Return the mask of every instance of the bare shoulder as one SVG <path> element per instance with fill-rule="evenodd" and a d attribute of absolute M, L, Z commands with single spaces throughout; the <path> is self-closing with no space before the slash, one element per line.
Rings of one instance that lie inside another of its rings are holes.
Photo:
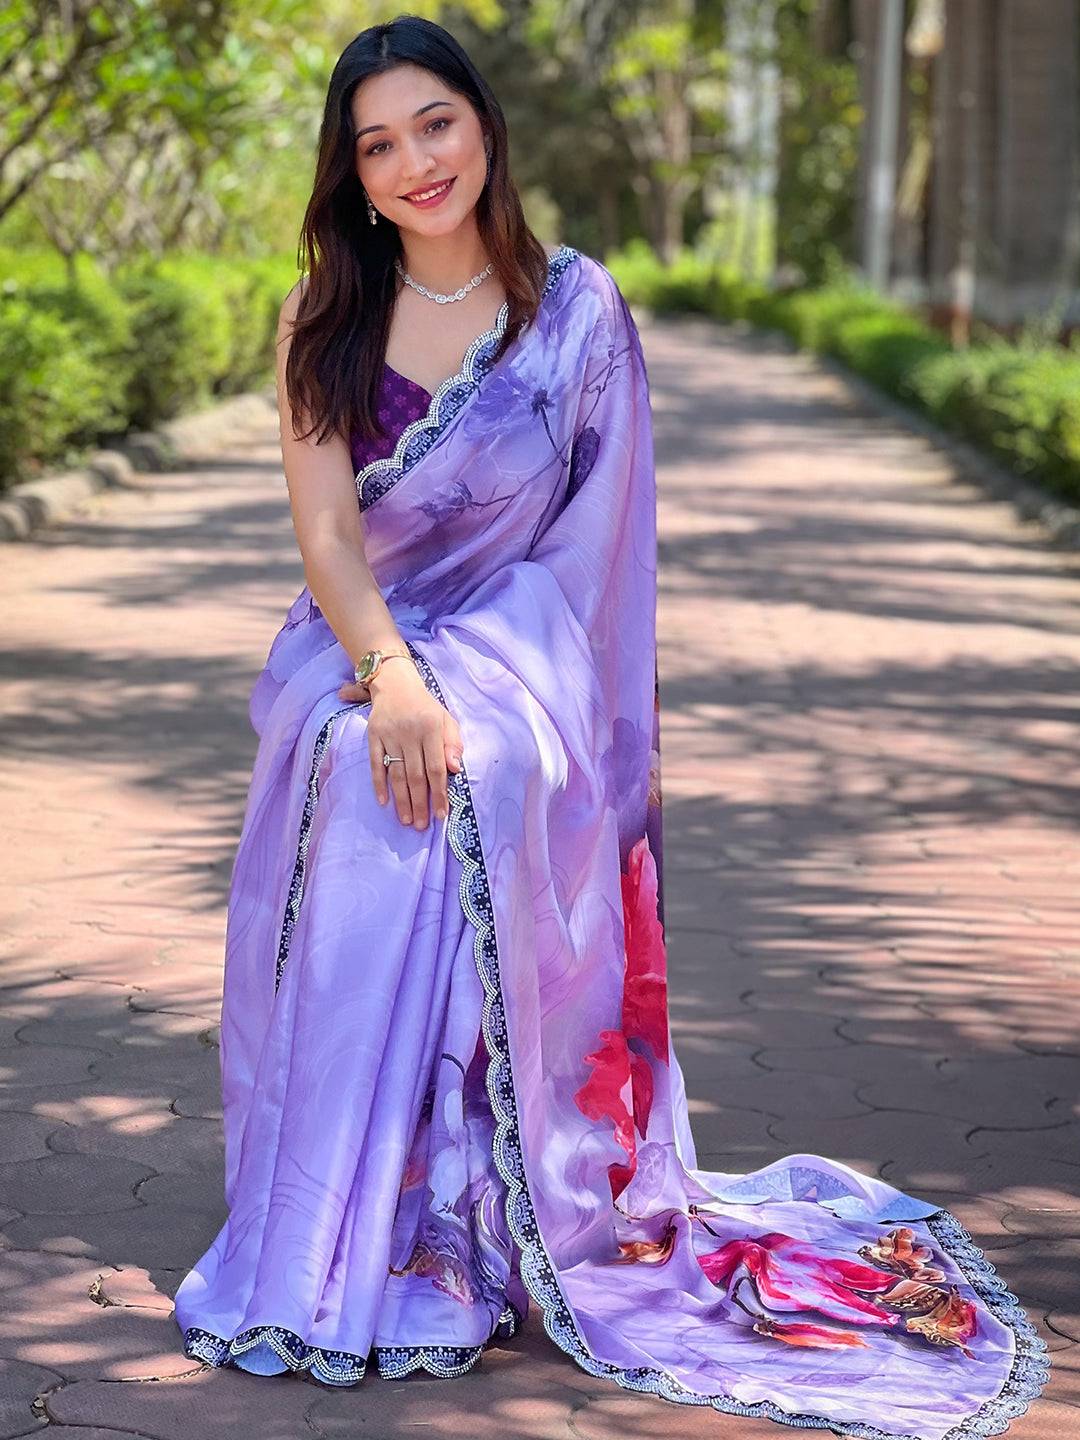
<path fill-rule="evenodd" d="M 548 255 L 549 259 L 554 257 L 558 252 L 564 248 L 560 242 L 552 245 L 545 245 L 545 249 Z"/>
<path fill-rule="evenodd" d="M 296 319 L 300 301 L 307 286 L 308 277 L 306 274 L 301 276 L 285 297 L 280 308 L 280 321 L 284 324 L 293 325 Z"/>

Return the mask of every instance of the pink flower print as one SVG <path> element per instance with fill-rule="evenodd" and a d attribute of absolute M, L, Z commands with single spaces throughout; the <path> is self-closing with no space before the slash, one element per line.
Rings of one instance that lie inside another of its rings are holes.
<path fill-rule="evenodd" d="M 669 1062 L 665 940 L 658 912 L 656 865 L 646 836 L 642 836 L 630 851 L 626 873 L 621 876 L 626 950 L 626 969 L 622 1019 L 624 1035 L 645 1042 L 656 1059 L 665 1063 Z"/>
<path fill-rule="evenodd" d="M 654 1094 L 654 1081 L 651 1067 L 647 1058 L 641 1055 L 630 1053 L 630 1060 L 632 1091 L 632 1109 L 636 1129 L 643 1139 L 645 1138 Z"/>
<path fill-rule="evenodd" d="M 966 1344 L 978 1331 L 975 1307 L 954 1285 L 943 1286 L 944 1273 L 933 1264 L 930 1248 L 918 1242 L 911 1228 L 901 1225 L 875 1244 L 861 1247 L 860 1255 L 878 1258 L 877 1266 L 821 1254 L 809 1243 L 778 1232 L 730 1241 L 714 1252 L 696 1257 L 710 1282 L 724 1287 L 736 1271 L 741 1270 L 728 1296 L 755 1318 L 757 1333 L 796 1344 L 846 1345 L 854 1342 L 837 1337 L 844 1333 L 823 1329 L 817 1339 L 799 1326 L 780 1325 L 743 1304 L 736 1292 L 747 1282 L 761 1300 L 784 1310 L 813 1310 L 828 1317 L 861 1325 L 874 1325 L 919 1336 L 936 1346 L 956 1346 L 968 1359 L 975 1356 Z M 709 1227 L 700 1211 L 691 1206 L 690 1216 Z"/>
<path fill-rule="evenodd" d="M 853 1332 L 836 1330 L 807 1323 L 787 1322 L 777 1322 L 766 1316 L 758 1316 L 753 1325 L 754 1331 L 794 1346 L 833 1349 L 857 1346 L 865 1347 L 867 1343 L 864 1338 Z"/>
<path fill-rule="evenodd" d="M 899 1316 L 867 1297 L 888 1290 L 896 1282 L 893 1275 L 860 1263 L 823 1256 L 808 1243 L 776 1231 L 756 1237 L 732 1240 L 715 1251 L 696 1257 L 704 1273 L 712 1283 L 723 1288 L 738 1269 L 745 1269 L 762 1299 L 786 1310 L 814 1310 L 835 1319 L 862 1324 L 898 1325 Z"/>
<path fill-rule="evenodd" d="M 658 1062 L 669 1063 L 665 946 L 657 899 L 657 874 L 647 837 L 642 837 L 631 850 L 626 873 L 621 876 L 624 917 L 625 966 L 621 1030 L 600 1031 L 600 1048 L 584 1057 L 593 1067 L 592 1074 L 573 1096 L 580 1111 L 592 1120 L 609 1120 L 614 1127 L 614 1138 L 627 1154 L 628 1165 L 611 1164 L 609 1171 L 613 1200 L 628 1186 L 637 1169 L 635 1130 L 644 1140 L 654 1097 L 655 1082 L 647 1049 Z"/>
<path fill-rule="evenodd" d="M 586 1117 L 595 1121 L 610 1120 L 614 1127 L 614 1138 L 626 1153 L 629 1165 L 612 1164 L 608 1168 L 613 1200 L 627 1187 L 636 1167 L 636 1146 L 631 1109 L 633 1098 L 630 1058 L 625 1037 L 619 1030 L 600 1031 L 601 1048 L 585 1056 L 585 1061 L 593 1066 L 592 1074 L 574 1095 L 575 1104 Z"/>
<path fill-rule="evenodd" d="M 417 1242 L 407 1264 L 401 1270 L 388 1265 L 388 1273 L 397 1276 L 413 1275 L 431 1280 L 435 1288 L 462 1304 L 471 1304 L 474 1297 L 468 1273 L 456 1255 L 434 1249 L 422 1240 Z"/>

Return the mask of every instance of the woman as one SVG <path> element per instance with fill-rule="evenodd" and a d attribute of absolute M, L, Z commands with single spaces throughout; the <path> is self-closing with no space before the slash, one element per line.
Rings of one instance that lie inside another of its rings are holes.
<path fill-rule="evenodd" d="M 229 1219 L 175 1296 L 187 1354 L 263 1374 L 298 1370 L 327 1385 L 356 1385 L 372 1355 L 382 1376 L 463 1374 L 536 1303 L 551 1338 L 590 1373 L 685 1403 L 866 1436 L 992 1434 L 1025 1408 L 1044 1380 L 1043 1348 L 1025 1314 L 951 1215 L 828 1159 L 800 1153 L 745 1176 L 698 1170 L 666 1007 L 655 632 L 655 487 L 647 374 L 635 325 L 608 270 L 567 245 L 546 252 L 527 229 L 507 167 L 507 137 L 499 104 L 455 41 L 437 25 L 409 16 L 364 31 L 344 52 L 331 79 L 305 236 L 311 276 L 283 305 L 278 367 L 284 467 L 307 581 L 273 643 L 250 708 L 260 742 L 230 893 L 221 1050 Z"/>

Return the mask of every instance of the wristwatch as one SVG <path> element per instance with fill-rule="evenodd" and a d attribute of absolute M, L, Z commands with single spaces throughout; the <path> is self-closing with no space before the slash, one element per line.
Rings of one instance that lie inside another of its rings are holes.
<path fill-rule="evenodd" d="M 385 651 L 376 649 L 365 652 L 354 669 L 354 677 L 357 683 L 366 684 L 376 675 L 382 663 L 386 659 L 396 657 L 411 658 L 409 652 L 400 650 L 396 651 L 389 650 Z"/>

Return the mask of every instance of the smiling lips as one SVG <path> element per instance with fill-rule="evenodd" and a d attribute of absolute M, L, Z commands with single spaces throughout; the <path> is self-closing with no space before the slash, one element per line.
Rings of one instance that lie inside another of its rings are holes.
<path fill-rule="evenodd" d="M 407 193 L 403 198 L 418 206 L 425 208 L 438 204 L 450 190 L 456 177 L 452 177 L 447 180 L 426 188 Z"/>

